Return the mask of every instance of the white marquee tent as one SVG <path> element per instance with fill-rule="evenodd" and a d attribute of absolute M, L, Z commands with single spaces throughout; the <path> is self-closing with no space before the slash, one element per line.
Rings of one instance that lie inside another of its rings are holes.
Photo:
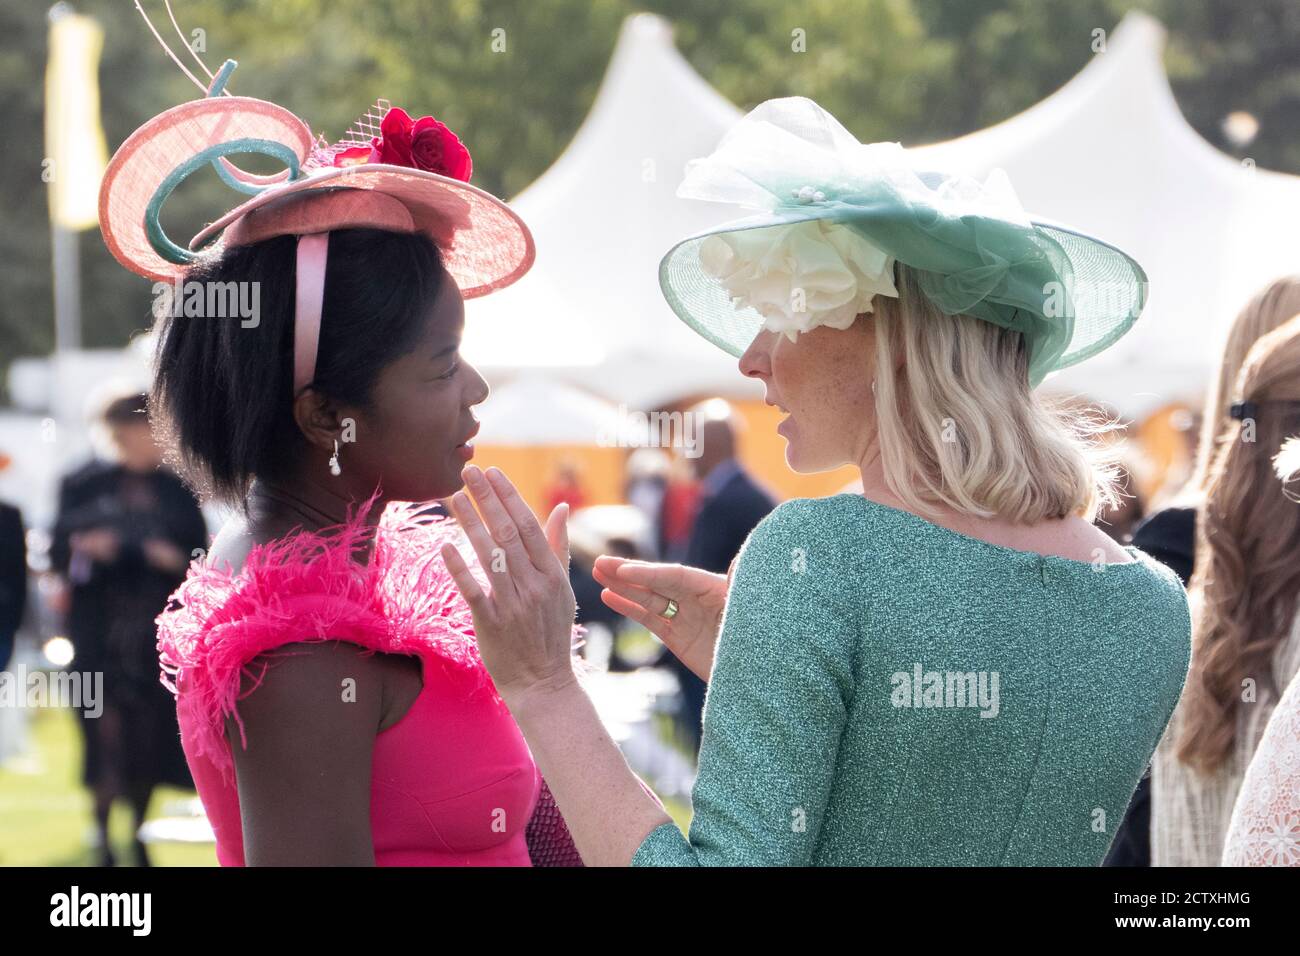
<path fill-rule="evenodd" d="M 1157 20 L 1130 12 L 1089 65 L 1056 93 L 1024 112 L 990 128 L 924 150 L 940 161 L 957 163 L 980 175 L 997 166 L 1005 169 L 1026 209 L 1097 234 L 1133 255 L 1148 272 L 1150 299 L 1136 325 L 1117 345 L 1086 362 L 1048 378 L 1047 385 L 1103 399 L 1135 417 L 1171 400 L 1198 400 L 1210 377 L 1217 373 L 1217 355 L 1230 322 L 1255 291 L 1281 275 L 1300 272 L 1300 177 L 1262 170 L 1217 151 L 1191 128 L 1178 109 L 1160 59 L 1166 33 Z"/>
<path fill-rule="evenodd" d="M 539 447 L 601 444 L 613 447 L 640 447 L 650 440 L 649 429 L 635 416 L 624 414 L 615 405 L 575 387 L 534 374 L 517 377 L 501 387 L 493 388 L 489 397 L 474 413 L 483 424 L 479 442 L 494 445 Z"/>
<path fill-rule="evenodd" d="M 1081 73 L 1047 99 L 1003 123 L 949 142 L 918 148 L 943 163 L 955 163 L 981 178 L 996 166 L 1006 170 L 1027 210 L 1098 234 L 1134 255 L 1148 271 L 1151 295 L 1145 313 L 1124 341 L 1089 362 L 1049 377 L 1046 387 L 1079 391 L 1137 417 L 1170 400 L 1196 400 L 1214 367 L 1216 350 L 1235 312 L 1256 289 L 1281 274 L 1300 271 L 1300 177 L 1268 172 L 1224 155 L 1200 138 L 1180 114 L 1161 64 L 1164 29 L 1147 15 L 1130 13 Z M 656 280 L 658 260 L 675 239 L 744 213 L 733 206 L 678 199 L 674 194 L 687 160 L 710 153 L 723 133 L 742 114 L 703 81 L 673 47 L 668 23 L 642 13 L 626 21 L 592 111 L 562 157 L 513 202 L 538 239 L 538 265 L 514 287 L 469 304 L 465 351 L 495 385 L 519 374 L 544 374 L 641 409 L 701 391 L 743 398 L 760 392 L 737 372 L 734 361 L 690 332 L 663 303 Z"/>
<path fill-rule="evenodd" d="M 626 20 L 593 108 L 565 153 L 536 181 L 511 202 L 534 231 L 538 258 L 532 271 L 511 288 L 468 303 L 464 353 L 495 386 L 517 374 L 543 373 L 643 410 L 694 392 L 726 391 L 761 395 L 761 389 L 741 378 L 734 360 L 694 334 L 675 318 L 661 296 L 657 281 L 658 260 L 672 243 L 686 234 L 735 217 L 733 207 L 680 200 L 674 194 L 688 160 L 710 153 L 727 128 L 743 115 L 698 76 L 673 46 L 669 24 L 657 16 L 641 13 Z"/>

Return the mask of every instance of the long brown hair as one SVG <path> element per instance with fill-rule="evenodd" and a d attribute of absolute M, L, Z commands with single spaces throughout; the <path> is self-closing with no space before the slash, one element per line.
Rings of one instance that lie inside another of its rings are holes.
<path fill-rule="evenodd" d="M 1288 275 L 1275 280 L 1257 292 L 1242 308 L 1233 321 L 1223 348 L 1218 373 L 1206 398 L 1202 417 L 1196 463 L 1191 477 L 1180 490 L 1171 504 L 1197 507 L 1203 500 L 1216 450 L 1226 435 L 1232 431 L 1232 422 L 1226 415 L 1232 392 L 1247 354 L 1258 340 L 1300 312 L 1300 275 Z"/>
<path fill-rule="evenodd" d="M 1253 679 L 1261 696 L 1278 697 L 1272 657 L 1294 625 L 1300 588 L 1300 508 L 1287 494 L 1275 471 L 1275 460 L 1285 441 L 1300 432 L 1300 314 L 1260 338 L 1249 351 L 1230 394 L 1232 402 L 1249 402 L 1232 418 L 1226 407 L 1217 412 L 1224 424 L 1208 470 L 1203 504 L 1198 513 L 1195 570 L 1188 588 L 1194 608 L 1193 656 L 1185 694 L 1186 722 L 1178 744 L 1178 759 L 1208 774 L 1226 761 L 1235 743 L 1244 680 Z"/>

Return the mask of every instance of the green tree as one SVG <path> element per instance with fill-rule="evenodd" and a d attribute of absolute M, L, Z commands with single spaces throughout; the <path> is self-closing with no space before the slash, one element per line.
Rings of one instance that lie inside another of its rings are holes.
<path fill-rule="evenodd" d="M 1092 30 L 1112 30 L 1129 8 L 1145 8 L 1163 21 L 1170 33 L 1167 64 L 1181 108 L 1202 137 L 1226 149 L 1220 122 L 1233 109 L 1256 115 L 1261 131 L 1246 152 L 1262 167 L 1300 173 L 1300 6 L 1292 0 L 854 0 L 734 0 L 710 5 L 686 0 L 293 0 L 175 0 L 173 6 L 186 33 L 201 29 L 208 66 L 215 70 L 227 56 L 240 62 L 230 90 L 272 100 L 294 111 L 332 140 L 381 95 L 415 115 L 433 113 L 462 135 L 474 154 L 476 184 L 509 197 L 532 182 L 566 147 L 590 108 L 624 17 L 645 8 L 674 22 L 678 46 L 703 76 L 742 109 L 774 96 L 799 94 L 815 98 L 865 141 L 934 142 L 986 127 L 1025 109 L 1060 87 L 1092 58 Z M 0 203 L 0 374 L 15 356 L 48 353 L 53 344 L 48 213 L 42 171 L 42 100 L 47 38 L 46 0 L 14 0 L 0 7 L 0 100 L 7 137 Z M 106 134 L 113 149 L 144 120 L 200 93 L 159 50 L 129 0 L 75 0 L 76 9 L 99 19 L 106 31 L 100 95 Z M 90 347 L 119 346 L 149 324 L 150 284 L 122 270 L 93 229 L 81 235 L 83 341 Z M 239 200 L 212 176 L 197 176 L 178 190 L 163 223 L 173 236 L 187 237 Z M 186 59 L 159 0 L 142 0 L 175 51 Z"/>

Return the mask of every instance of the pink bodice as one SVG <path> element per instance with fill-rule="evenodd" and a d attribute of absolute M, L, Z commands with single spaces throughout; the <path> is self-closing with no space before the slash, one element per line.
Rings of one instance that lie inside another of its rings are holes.
<path fill-rule="evenodd" d="M 454 541 L 474 568 L 471 552 L 451 520 L 417 515 L 424 505 L 391 502 L 374 530 L 373 554 L 364 566 L 350 556 L 359 536 L 367 534 L 362 521 L 368 504 L 344 525 L 325 533 L 300 533 L 253 549 L 237 575 L 195 562 L 168 609 L 157 617 L 163 681 L 176 695 L 182 743 L 200 798 L 215 832 L 218 862 L 227 866 L 244 865 L 241 818 L 230 743 L 223 734 L 226 717 L 236 711 L 241 672 L 256 655 L 285 643 L 339 639 L 376 651 L 417 655 L 423 664 L 424 688 L 400 722 L 377 734 L 372 762 L 371 821 L 376 865 L 530 865 L 529 841 L 537 843 L 539 825 L 529 825 L 540 796 L 550 797 L 525 742 L 478 655 L 470 613 L 438 555 L 443 541 Z M 561 837 L 562 847 L 549 840 L 544 857 L 581 865 L 560 817 L 550 811 L 546 837 Z"/>

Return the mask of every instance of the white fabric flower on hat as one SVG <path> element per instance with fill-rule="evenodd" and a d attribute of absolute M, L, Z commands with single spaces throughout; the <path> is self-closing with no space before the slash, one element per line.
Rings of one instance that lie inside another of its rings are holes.
<path fill-rule="evenodd" d="M 721 282 L 737 308 L 752 308 L 764 317 L 764 328 L 785 334 L 793 343 L 799 333 L 823 325 L 842 330 L 850 326 L 858 314 L 872 312 L 874 295 L 899 296 L 893 282 L 893 259 L 848 226 L 819 219 L 790 224 L 758 228 L 710 236 L 700 244 L 700 259 L 703 270 Z"/>

